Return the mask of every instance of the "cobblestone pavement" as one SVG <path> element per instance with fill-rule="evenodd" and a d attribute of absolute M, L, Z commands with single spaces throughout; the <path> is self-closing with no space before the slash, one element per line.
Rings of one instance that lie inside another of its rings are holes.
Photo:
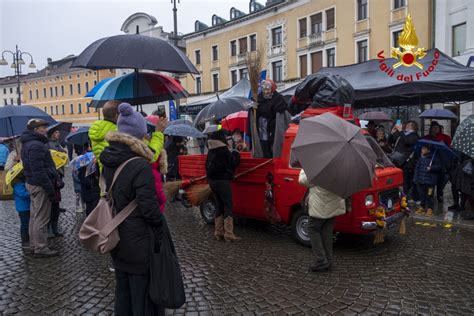
<path fill-rule="evenodd" d="M 235 230 L 244 238 L 240 243 L 230 244 L 213 240 L 212 227 L 203 223 L 198 210 L 170 206 L 167 210 L 170 225 L 180 257 L 187 294 L 187 303 L 177 314 L 243 314 L 247 315 L 273 313 L 277 315 L 292 314 L 437 314 L 474 314 L 474 231 L 455 227 L 447 228 L 409 224 L 407 235 L 390 234 L 383 245 L 374 246 L 369 238 L 338 238 L 334 248 L 335 266 L 333 272 L 320 274 L 308 273 L 307 268 L 311 263 L 311 250 L 299 245 L 291 238 L 288 229 L 249 221 L 240 223 Z M 61 251 L 61 257 L 46 259 L 35 259 L 25 256 L 20 249 L 18 217 L 11 201 L 0 201 L 0 314 L 45 315 L 95 314 L 108 315 L 113 311 L 114 276 L 108 270 L 108 258 L 82 250 L 76 236 L 83 216 L 74 214 L 71 183 L 67 184 L 63 204 L 69 211 L 61 216 L 61 225 L 67 237 L 55 241 L 53 247 Z"/>

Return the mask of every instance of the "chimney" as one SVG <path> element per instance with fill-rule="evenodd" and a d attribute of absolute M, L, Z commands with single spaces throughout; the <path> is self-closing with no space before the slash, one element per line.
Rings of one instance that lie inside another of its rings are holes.
<path fill-rule="evenodd" d="M 49 58 L 48 56 L 47 61 L 48 65 L 52 63 L 52 58 Z"/>

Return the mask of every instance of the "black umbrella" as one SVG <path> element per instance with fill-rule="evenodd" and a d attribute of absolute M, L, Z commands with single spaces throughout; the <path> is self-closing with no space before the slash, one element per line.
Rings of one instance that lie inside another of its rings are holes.
<path fill-rule="evenodd" d="M 219 99 L 217 101 L 210 104 L 200 111 L 196 117 L 194 122 L 195 126 L 197 126 L 211 120 L 218 120 L 227 116 L 227 115 L 242 111 L 247 111 L 254 103 L 253 101 L 247 98 L 241 97 L 232 97 Z"/>
<path fill-rule="evenodd" d="M 88 135 L 89 127 L 80 127 L 80 128 L 66 137 L 66 142 L 72 144 L 82 146 L 85 144 L 89 143 L 89 139 Z"/>
<path fill-rule="evenodd" d="M 57 123 L 49 126 L 48 129 L 48 137 L 52 137 L 50 136 L 55 132 L 53 131 L 59 130 L 60 132 L 60 137 L 59 141 L 61 144 L 65 144 L 65 140 L 68 135 L 69 135 L 71 131 L 72 123 L 68 122 L 59 122 Z"/>
<path fill-rule="evenodd" d="M 112 36 L 100 39 L 90 45 L 76 58 L 71 67 L 77 67 L 97 70 L 98 69 L 126 68 L 139 69 L 146 69 L 170 72 L 173 73 L 192 73 L 199 74 L 199 72 L 183 52 L 178 48 L 166 41 L 156 38 L 134 34 Z"/>

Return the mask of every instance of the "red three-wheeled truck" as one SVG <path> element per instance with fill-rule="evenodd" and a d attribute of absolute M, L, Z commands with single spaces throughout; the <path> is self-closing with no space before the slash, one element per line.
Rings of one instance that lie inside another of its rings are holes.
<path fill-rule="evenodd" d="M 235 216 L 250 218 L 263 221 L 270 221 L 265 210 L 265 193 L 268 173 L 272 173 L 274 180 L 274 203 L 282 224 L 291 226 L 293 234 L 297 241 L 304 245 L 309 246 L 310 242 L 307 230 L 308 216 L 306 198 L 308 189 L 298 183 L 299 169 L 291 167 L 291 147 L 299 128 L 299 124 L 291 124 L 286 132 L 281 156 L 265 164 L 268 159 L 252 157 L 252 153 L 246 152 L 241 153 L 241 163 L 238 168 L 237 174 L 257 166 L 264 165 L 236 179 L 232 183 L 234 212 Z M 369 234 L 378 228 L 375 216 L 375 209 L 380 205 L 384 205 L 386 212 L 385 222 L 388 228 L 396 227 L 404 215 L 400 206 L 402 196 L 403 178 L 402 171 L 394 166 L 377 143 L 371 136 L 367 135 L 367 139 L 377 156 L 377 162 L 375 176 L 372 186 L 351 196 L 349 200 L 347 213 L 336 219 L 335 231 L 350 234 Z M 206 155 L 179 156 L 179 172 L 184 181 L 205 175 L 205 167 Z M 215 203 L 211 194 L 208 200 L 199 205 L 204 221 L 210 224 L 214 222 Z M 330 112 L 342 117 L 344 109 L 339 107 L 324 109 L 308 109 L 302 114 L 303 118 Z M 355 120 L 351 114 L 344 119 Z"/>

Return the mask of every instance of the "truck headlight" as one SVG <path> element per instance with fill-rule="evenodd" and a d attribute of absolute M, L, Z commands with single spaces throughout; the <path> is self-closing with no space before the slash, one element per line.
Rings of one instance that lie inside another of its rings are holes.
<path fill-rule="evenodd" d="M 365 202 L 365 206 L 368 207 L 372 206 L 374 203 L 374 196 L 371 194 L 367 195 L 366 194 Z"/>

